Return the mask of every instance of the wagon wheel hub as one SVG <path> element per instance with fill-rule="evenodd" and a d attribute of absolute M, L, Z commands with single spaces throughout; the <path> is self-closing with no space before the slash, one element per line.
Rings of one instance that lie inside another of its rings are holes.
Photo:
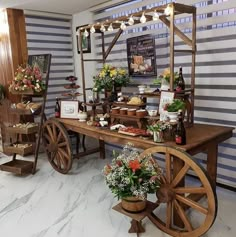
<path fill-rule="evenodd" d="M 47 148 L 49 152 L 57 152 L 58 148 L 58 145 L 55 143 L 51 143 L 47 145 Z"/>
<path fill-rule="evenodd" d="M 159 202 L 162 203 L 167 203 L 171 201 L 175 198 L 175 194 L 174 190 L 169 186 L 171 185 L 166 184 L 162 184 L 160 188 L 157 192 L 157 195 L 156 193 Z"/>

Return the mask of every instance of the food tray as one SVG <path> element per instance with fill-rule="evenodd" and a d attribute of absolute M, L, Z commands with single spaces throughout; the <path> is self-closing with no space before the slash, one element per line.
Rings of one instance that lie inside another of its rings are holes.
<path fill-rule="evenodd" d="M 122 131 L 118 131 L 118 133 L 119 133 L 131 136 L 140 136 L 140 134 L 133 133 L 129 132 Z"/>
<path fill-rule="evenodd" d="M 29 127 L 14 127 L 12 126 L 6 127 L 7 132 L 11 133 L 26 134 L 30 134 L 38 132 L 38 124 L 35 124 L 35 126 Z"/>
<path fill-rule="evenodd" d="M 118 106 L 123 107 L 133 107 L 131 108 L 137 107 L 135 108 L 145 107 L 146 105 L 146 103 L 136 104 L 129 104 L 126 102 L 115 102 L 111 105 L 116 106 L 120 107 Z"/>
<path fill-rule="evenodd" d="M 118 134 L 119 133 L 132 136 L 149 136 L 148 132 L 147 134 L 145 130 L 139 128 L 129 127 L 124 127 L 126 128 L 121 128 L 118 130 Z"/>

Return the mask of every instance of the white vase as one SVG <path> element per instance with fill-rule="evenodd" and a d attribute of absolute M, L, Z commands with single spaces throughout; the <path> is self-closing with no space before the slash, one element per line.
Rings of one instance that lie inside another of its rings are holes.
<path fill-rule="evenodd" d="M 159 143 L 164 142 L 163 135 L 163 131 L 154 131 L 153 134 L 153 141 Z"/>
<path fill-rule="evenodd" d="M 178 112 L 168 112 L 167 116 L 170 118 L 170 122 L 177 122 L 178 116 Z"/>

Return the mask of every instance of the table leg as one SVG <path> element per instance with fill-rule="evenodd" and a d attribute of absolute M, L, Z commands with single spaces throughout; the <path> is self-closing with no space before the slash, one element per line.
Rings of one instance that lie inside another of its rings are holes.
<path fill-rule="evenodd" d="M 218 149 L 218 145 L 216 143 L 213 143 L 209 144 L 207 152 L 207 167 L 206 167 L 208 175 L 210 176 L 212 183 L 214 188 L 216 188 L 216 184 L 217 170 L 217 163 Z"/>
<path fill-rule="evenodd" d="M 103 140 L 99 140 L 100 155 L 101 160 L 102 159 L 105 159 L 105 142 Z"/>
<path fill-rule="evenodd" d="M 137 233 L 137 237 L 138 236 L 139 236 L 138 234 L 140 233 L 144 233 L 145 231 L 144 227 L 142 225 L 141 221 L 139 221 L 132 219 L 131 224 L 131 226 L 128 232 L 129 233 Z"/>

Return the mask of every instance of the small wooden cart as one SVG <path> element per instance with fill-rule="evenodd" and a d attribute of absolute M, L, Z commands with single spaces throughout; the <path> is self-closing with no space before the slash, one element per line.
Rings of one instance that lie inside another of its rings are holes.
<path fill-rule="evenodd" d="M 216 151 L 219 143 L 232 136 L 232 132 L 233 128 L 200 124 L 196 124 L 192 127 L 187 129 L 187 136 L 188 144 L 182 147 L 176 147 L 175 143 L 169 142 L 159 145 L 150 140 L 145 140 L 139 137 L 132 137 L 113 131 L 97 128 L 75 120 L 67 119 L 50 119 L 44 123 L 43 132 L 43 138 L 49 161 L 55 170 L 64 174 L 68 173 L 71 169 L 73 158 L 79 157 L 99 151 L 101 159 L 105 157 L 104 142 L 109 142 L 117 144 L 125 144 L 130 141 L 137 147 L 145 149 L 141 155 L 152 154 L 163 164 L 163 174 L 161 178 L 161 187 L 157 194 L 157 201 L 159 208 L 151 212 L 146 215 L 159 229 L 171 235 L 180 237 L 185 236 L 201 236 L 209 229 L 214 222 L 217 212 L 217 199 L 215 191 L 217 153 L 212 151 Z M 71 143 L 67 131 L 70 130 L 99 140 L 99 147 L 90 151 L 80 153 L 75 156 L 72 155 Z M 208 155 L 207 164 L 207 172 L 198 164 L 190 154 L 196 154 L 206 150 Z M 196 176 L 194 184 L 188 184 L 184 178 L 189 174 Z M 194 226 L 193 221 L 194 218 L 199 218 L 198 224 Z M 158 210 L 161 210 L 162 216 L 160 218 Z M 201 142 L 198 138 L 201 133 Z"/>

